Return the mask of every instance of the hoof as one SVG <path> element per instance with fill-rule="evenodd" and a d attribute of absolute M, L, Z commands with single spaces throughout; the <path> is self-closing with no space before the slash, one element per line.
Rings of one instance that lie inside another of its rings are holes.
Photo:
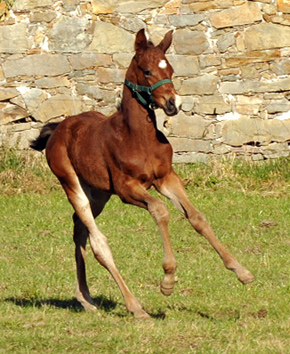
<path fill-rule="evenodd" d="M 80 302 L 83 307 L 85 311 L 92 312 L 93 312 L 97 311 L 97 307 L 92 299 L 89 294 L 85 294 L 85 296 L 79 291 L 77 291 L 76 294 L 76 298 L 78 302 Z"/>
<path fill-rule="evenodd" d="M 237 273 L 237 276 L 239 281 L 244 284 L 248 284 L 254 281 L 255 278 L 254 277 L 252 273 L 246 269 L 243 269 L 241 272 Z"/>
<path fill-rule="evenodd" d="M 161 293 L 165 296 L 170 296 L 173 292 L 174 288 L 172 287 L 164 287 L 161 282 L 160 287 Z"/>
<path fill-rule="evenodd" d="M 97 310 L 97 309 L 96 305 L 92 305 L 92 304 L 85 302 L 87 303 L 81 303 L 83 307 L 86 312 L 96 312 Z"/>
<path fill-rule="evenodd" d="M 161 293 L 165 296 L 169 296 L 173 293 L 175 281 L 174 275 L 171 274 L 171 275 L 166 274 L 160 284 Z"/>
<path fill-rule="evenodd" d="M 150 319 L 150 318 L 149 314 L 142 309 L 140 310 L 139 310 L 136 312 L 134 314 L 136 320 L 146 320 Z"/>

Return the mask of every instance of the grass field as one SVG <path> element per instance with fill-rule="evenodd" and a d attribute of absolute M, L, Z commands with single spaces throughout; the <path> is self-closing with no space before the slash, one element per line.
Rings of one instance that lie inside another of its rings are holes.
<path fill-rule="evenodd" d="M 126 312 L 122 296 L 107 272 L 95 261 L 89 248 L 87 260 L 88 281 L 92 296 L 100 309 L 95 313 L 86 313 L 73 297 L 76 279 L 72 235 L 72 210 L 56 180 L 49 171 L 42 156 L 28 154 L 24 155 L 11 151 L 0 151 L 0 239 L 1 243 L 0 262 L 0 353 L 147 353 L 154 354 L 181 353 L 270 353 L 290 353 L 290 242 L 289 234 L 290 218 L 290 160 L 282 159 L 256 164 L 241 162 L 213 162 L 208 165 L 175 166 L 185 183 L 190 198 L 208 219 L 219 238 L 238 259 L 253 272 L 256 278 L 254 283 L 244 286 L 237 281 L 235 275 L 224 268 L 220 259 L 205 240 L 196 234 L 185 219 L 168 204 L 171 214 L 170 226 L 172 241 L 178 263 L 176 288 L 172 297 L 163 297 L 159 290 L 159 283 L 162 278 L 162 247 L 157 228 L 147 212 L 121 203 L 117 198 L 112 198 L 97 222 L 103 233 L 107 236 L 120 271 L 131 290 L 151 315 L 151 320 L 139 321 Z"/>

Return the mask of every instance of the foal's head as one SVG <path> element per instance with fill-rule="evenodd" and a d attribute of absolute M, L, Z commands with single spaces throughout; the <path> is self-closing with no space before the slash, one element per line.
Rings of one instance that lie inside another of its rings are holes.
<path fill-rule="evenodd" d="M 144 29 L 142 29 L 137 34 L 135 44 L 135 48 L 136 54 L 134 58 L 137 64 L 137 70 L 136 74 L 137 78 L 137 85 L 153 87 L 157 82 L 162 84 L 152 91 L 152 96 L 154 103 L 157 107 L 162 108 L 169 117 L 177 114 L 181 105 L 181 98 L 177 94 L 171 81 L 173 73 L 173 68 L 165 57 L 165 53 L 172 43 L 172 35 L 173 31 L 168 32 L 158 46 L 154 46 L 151 42 L 147 40 Z M 165 79 L 171 79 L 165 81 L 165 83 L 161 82 Z"/>

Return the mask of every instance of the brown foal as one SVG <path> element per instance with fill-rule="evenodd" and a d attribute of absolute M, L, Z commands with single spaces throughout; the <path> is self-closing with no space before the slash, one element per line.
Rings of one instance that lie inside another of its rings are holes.
<path fill-rule="evenodd" d="M 46 148 L 46 155 L 49 166 L 60 182 L 75 211 L 73 219 L 74 229 L 75 255 L 77 270 L 77 298 L 87 311 L 97 309 L 90 295 L 86 279 L 85 262 L 85 250 L 88 237 L 95 257 L 111 274 L 122 292 L 127 310 L 139 318 L 147 318 L 148 316 L 137 299 L 131 293 L 116 267 L 106 238 L 97 227 L 95 219 L 102 211 L 112 194 L 118 195 L 123 202 L 147 209 L 160 229 L 164 250 L 163 267 L 165 275 L 161 283 L 161 291 L 165 296 L 173 293 L 176 262 L 171 245 L 168 227 L 169 213 L 164 203 L 146 192 L 153 185 L 157 191 L 171 200 L 174 205 L 186 216 L 195 230 L 206 238 L 220 256 L 226 268 L 235 272 L 239 280 L 245 284 L 254 280 L 253 276 L 248 270 L 241 266 L 235 257 L 229 253 L 216 237 L 202 214 L 190 203 L 181 180 L 172 167 L 172 147 L 164 135 L 157 129 L 154 108 L 162 108 L 167 115 L 176 115 L 180 109 L 181 101 L 175 90 L 171 80 L 174 71 L 164 55 L 172 41 L 172 31 L 168 32 L 158 46 L 154 46 L 145 36 L 144 30 L 140 30 L 136 35 L 135 46 L 135 54 L 127 71 L 121 107 L 116 113 L 108 118 L 97 112 L 88 112 L 67 118 L 59 124 L 51 123 L 44 126 L 38 138 L 32 142 L 31 147 L 40 151 Z"/>

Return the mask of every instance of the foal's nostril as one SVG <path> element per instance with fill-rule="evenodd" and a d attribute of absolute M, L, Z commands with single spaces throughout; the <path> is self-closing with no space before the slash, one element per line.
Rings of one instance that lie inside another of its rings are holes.
<path fill-rule="evenodd" d="M 171 97 L 167 102 L 167 106 L 169 110 L 171 110 L 175 109 L 175 102 L 174 98 Z"/>

